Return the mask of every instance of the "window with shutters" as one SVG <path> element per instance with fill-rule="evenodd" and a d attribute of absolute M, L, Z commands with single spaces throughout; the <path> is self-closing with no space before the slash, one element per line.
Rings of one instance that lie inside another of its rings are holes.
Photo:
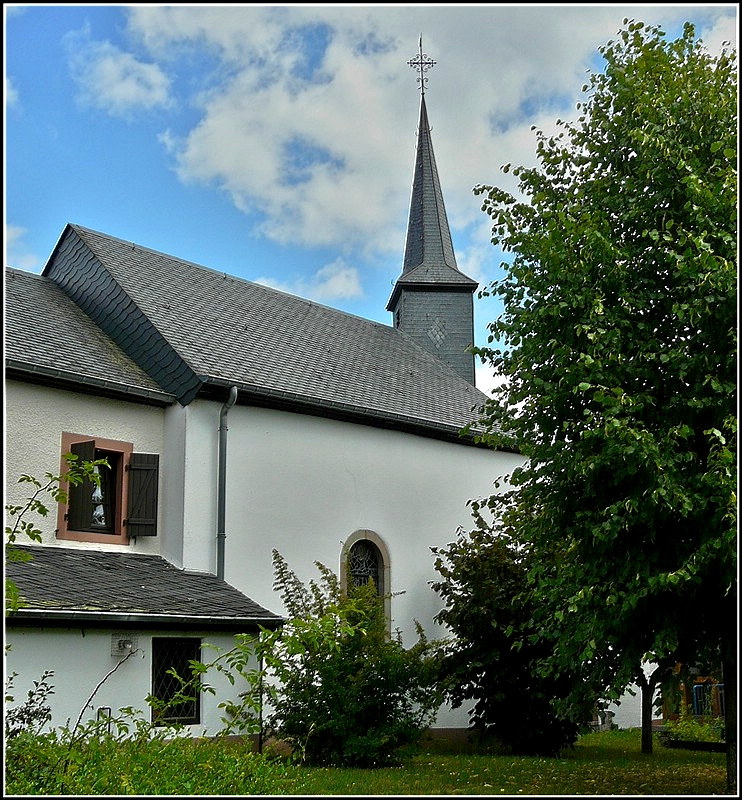
<path fill-rule="evenodd" d="M 197 638 L 175 637 L 152 637 L 152 695 L 166 705 L 161 708 L 157 706 L 152 713 L 152 720 L 155 725 L 178 724 L 198 724 L 200 720 L 200 692 L 197 685 L 192 682 L 193 674 L 190 661 L 201 661 L 201 640 Z"/>
<path fill-rule="evenodd" d="M 64 454 L 72 452 L 81 461 L 106 459 L 109 466 L 96 467 L 100 478 L 100 485 L 87 481 L 75 486 L 66 487 L 68 495 L 67 502 L 59 504 L 57 538 L 91 542 L 111 542 L 128 544 L 130 540 L 139 536 L 153 536 L 157 534 L 157 512 L 159 455 L 135 452 L 131 443 L 64 432 L 62 436 L 62 472 L 67 470 Z"/>

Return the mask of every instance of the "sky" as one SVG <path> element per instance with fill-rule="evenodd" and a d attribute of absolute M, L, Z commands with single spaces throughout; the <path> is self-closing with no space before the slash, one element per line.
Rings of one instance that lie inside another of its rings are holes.
<path fill-rule="evenodd" d="M 503 277 L 503 254 L 490 243 L 491 224 L 472 188 L 483 183 L 516 192 L 513 174 L 501 172 L 502 164 L 536 165 L 534 127 L 545 132 L 556 130 L 556 119 L 574 120 L 587 70 L 602 71 L 599 48 L 616 35 L 625 17 L 660 26 L 674 39 L 688 20 L 713 54 L 725 40 L 737 45 L 738 5 L 621 4 L 221 5 L 4 5 L 5 61 L 4 154 L 5 265 L 40 274 L 68 221 L 385 324 L 393 323 L 385 307 L 402 267 L 420 106 L 419 74 L 406 63 L 422 51 L 436 63 L 426 74 L 425 94 L 434 151 L 459 269 L 485 287 Z M 475 344 L 487 345 L 487 324 L 499 316 L 498 299 L 475 297 Z M 477 386 L 488 392 L 496 378 L 481 364 L 477 370 Z"/>

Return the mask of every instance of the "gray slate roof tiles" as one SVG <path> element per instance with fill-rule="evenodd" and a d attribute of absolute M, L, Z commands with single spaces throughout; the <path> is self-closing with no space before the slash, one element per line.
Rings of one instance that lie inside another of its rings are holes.
<path fill-rule="evenodd" d="M 11 375 L 17 370 L 53 380 L 57 383 L 85 383 L 114 390 L 126 395 L 135 395 L 170 403 L 174 399 L 163 392 L 160 386 L 131 359 L 50 279 L 7 267 L 5 275 L 5 349 L 6 367 Z"/>
<path fill-rule="evenodd" d="M 368 422 L 383 420 L 404 423 L 432 434 L 454 436 L 477 416 L 472 410 L 486 402 L 486 396 L 398 330 L 76 225 L 68 225 L 43 273 L 54 280 L 71 284 L 65 252 L 82 248 L 97 277 L 73 289 L 77 303 L 90 302 L 86 311 L 169 392 L 186 404 L 203 385 L 237 385 L 241 396 L 286 399 L 322 413 L 346 412 Z M 112 302 L 112 284 L 117 291 L 115 304 L 103 313 L 99 303 Z M 142 319 L 146 321 L 149 338 L 141 339 Z M 102 289 L 95 294 L 99 276 Z"/>
<path fill-rule="evenodd" d="M 236 631 L 255 629 L 258 624 L 271 628 L 281 624 L 282 618 L 262 607 L 230 585 L 210 574 L 183 571 L 157 555 L 52 546 L 17 545 L 17 549 L 30 554 L 31 560 L 23 562 L 7 560 L 5 576 L 15 582 L 26 605 L 6 619 L 6 624 L 48 623 L 57 617 L 60 621 L 173 628 L 180 627 L 222 628 Z"/>
<path fill-rule="evenodd" d="M 403 276 L 423 263 L 444 265 L 456 271 L 457 265 L 434 155 L 424 95 L 421 99 L 417 150 L 403 267 Z"/>

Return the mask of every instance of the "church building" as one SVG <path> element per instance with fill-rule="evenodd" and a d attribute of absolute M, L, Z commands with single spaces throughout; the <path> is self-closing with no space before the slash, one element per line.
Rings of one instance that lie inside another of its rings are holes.
<path fill-rule="evenodd" d="M 374 578 L 385 596 L 389 626 L 412 644 L 417 619 L 431 639 L 446 635 L 432 620 L 443 604 L 430 585 L 437 577 L 430 548 L 444 546 L 473 524 L 466 501 L 486 495 L 524 459 L 518 453 L 490 450 L 461 432 L 488 398 L 474 386 L 473 295 L 478 285 L 457 267 L 433 150 L 423 85 L 405 253 L 388 305 L 392 324 L 380 324 L 261 285 L 76 224 L 66 225 L 40 276 L 8 267 L 5 277 L 6 498 L 22 506 L 32 490 L 20 477 L 64 473 L 68 452 L 82 459 L 106 458 L 110 464 L 99 489 L 72 487 L 66 502 L 52 503 L 48 516 L 34 520 L 41 531 L 41 542 L 19 542 L 32 560 L 7 563 L 7 576 L 17 584 L 23 603 L 6 618 L 7 672 L 14 672 L 17 702 L 44 670 L 53 670 L 52 725 L 114 714 L 122 707 L 146 708 L 145 695 L 168 697 L 167 670 L 197 658 L 209 661 L 208 644 L 228 650 L 233 635 L 280 625 L 285 612 L 273 587 L 272 554 L 276 549 L 302 581 L 319 578 L 314 562 L 321 562 L 346 581 Z M 241 690 L 223 681 L 215 696 L 204 693 L 177 718 L 196 735 L 213 735 L 220 728 L 218 704 Z M 440 728 L 467 728 L 467 710 L 442 708 L 435 725 Z"/>

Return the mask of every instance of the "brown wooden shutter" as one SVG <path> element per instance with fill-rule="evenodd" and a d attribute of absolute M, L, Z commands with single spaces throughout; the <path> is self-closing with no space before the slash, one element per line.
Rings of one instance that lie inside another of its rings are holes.
<path fill-rule="evenodd" d="M 140 536 L 157 536 L 158 474 L 159 464 L 159 455 L 132 452 L 127 470 L 128 480 L 128 517 L 125 522 L 128 536 L 132 538 Z"/>
<path fill-rule="evenodd" d="M 77 485 L 69 485 L 68 490 L 68 510 L 67 529 L 72 530 L 84 531 L 90 529 L 92 517 L 93 503 L 93 485 L 90 480 L 86 479 Z M 77 462 L 78 466 L 83 461 L 95 461 L 95 440 L 90 440 L 72 444 L 70 449 L 73 454 L 78 456 Z"/>

